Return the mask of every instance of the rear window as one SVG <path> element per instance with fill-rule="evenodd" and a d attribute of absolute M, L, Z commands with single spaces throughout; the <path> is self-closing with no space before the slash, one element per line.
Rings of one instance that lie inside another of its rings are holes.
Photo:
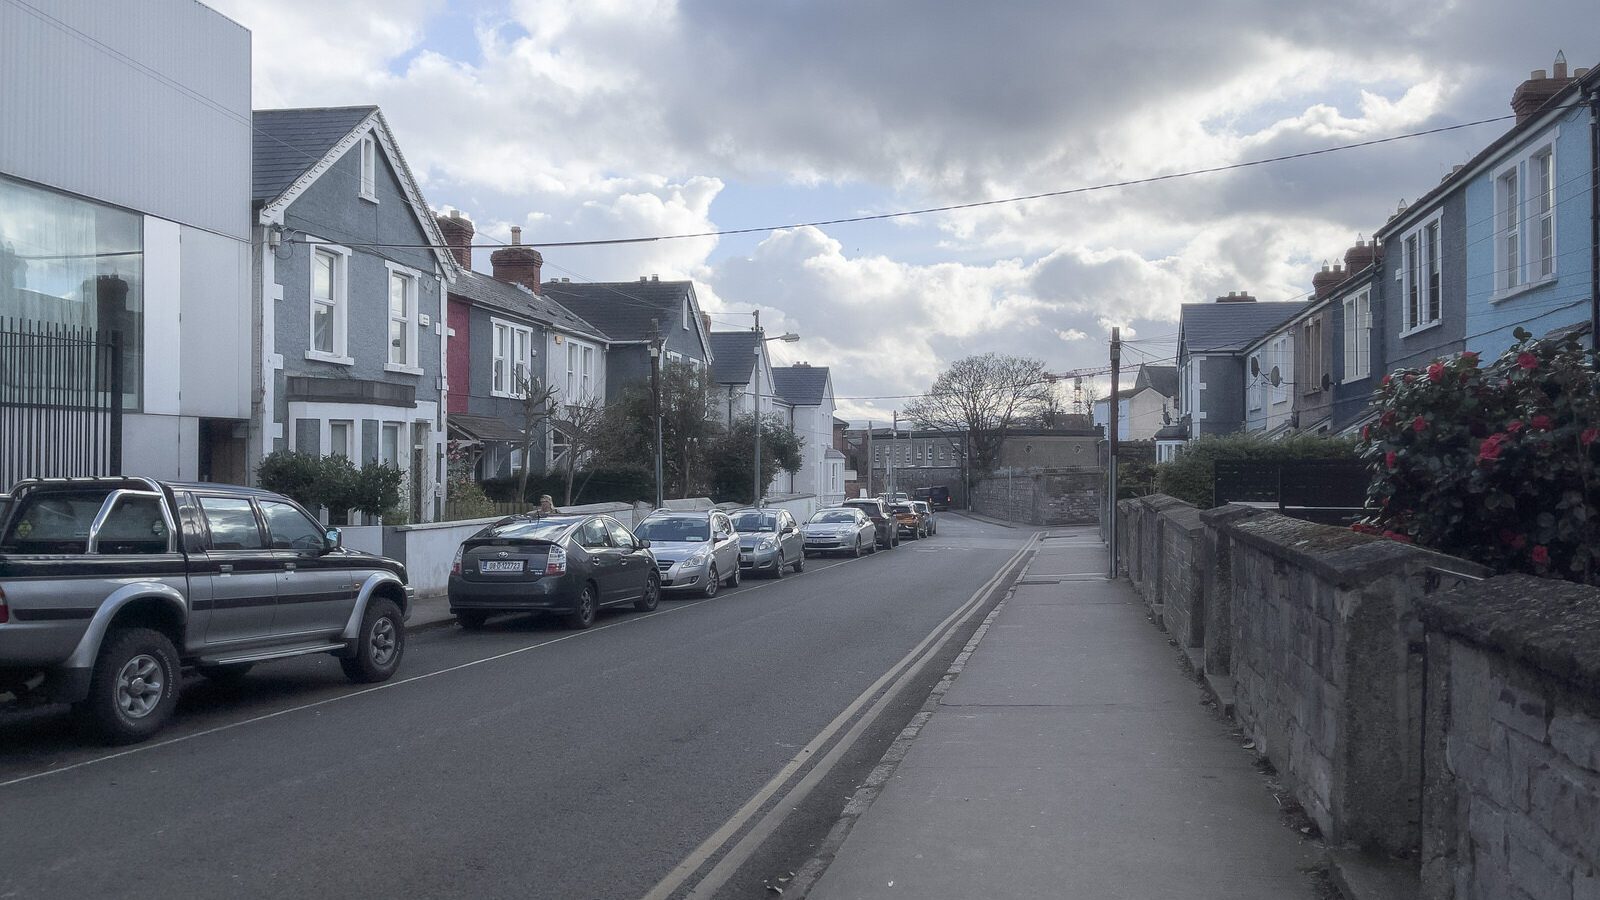
<path fill-rule="evenodd" d="M 653 519 L 648 519 L 635 528 L 636 536 L 656 542 L 704 542 L 709 540 L 709 530 L 708 519 L 682 517 L 664 517 Z"/>
<path fill-rule="evenodd" d="M 477 538 L 504 538 L 555 541 L 571 524 L 570 520 L 565 522 L 541 520 L 512 520 L 491 525 L 478 533 Z"/>
<path fill-rule="evenodd" d="M 773 514 L 765 514 L 754 512 L 738 514 L 732 520 L 736 531 L 743 533 L 762 532 L 772 532 L 776 530 L 777 516 Z"/>
<path fill-rule="evenodd" d="M 837 510 L 820 512 L 813 516 L 810 522 L 824 524 L 835 523 L 848 524 L 856 521 L 856 513 L 852 511 Z"/>
<path fill-rule="evenodd" d="M 111 490 L 104 488 L 76 491 L 55 491 L 26 493 L 0 541 L 0 551 L 35 554 L 81 554 L 87 552 L 90 528 Z"/>

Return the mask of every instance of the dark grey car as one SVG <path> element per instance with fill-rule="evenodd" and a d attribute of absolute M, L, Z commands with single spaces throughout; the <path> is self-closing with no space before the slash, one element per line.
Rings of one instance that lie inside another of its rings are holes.
<path fill-rule="evenodd" d="M 872 520 L 877 532 L 877 548 L 890 549 L 900 544 L 899 531 L 895 518 L 890 510 L 888 501 L 875 498 L 857 498 L 845 500 L 841 506 L 860 510 Z"/>
<path fill-rule="evenodd" d="M 787 510 L 747 508 L 731 512 L 730 517 L 740 537 L 739 567 L 748 574 L 759 574 L 781 579 L 789 568 L 798 573 L 802 571 L 805 558 L 799 526 Z"/>

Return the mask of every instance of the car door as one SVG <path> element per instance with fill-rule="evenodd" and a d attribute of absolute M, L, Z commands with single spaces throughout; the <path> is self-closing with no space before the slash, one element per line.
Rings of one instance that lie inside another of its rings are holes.
<path fill-rule="evenodd" d="M 262 640 L 271 637 L 275 612 L 280 562 L 268 545 L 254 505 L 250 498 L 200 493 L 195 498 L 205 525 L 205 552 L 191 559 L 193 577 L 207 577 L 210 583 L 209 612 L 204 641 L 207 646 Z"/>
<path fill-rule="evenodd" d="M 710 520 L 713 553 L 719 573 L 725 576 L 729 573 L 738 571 L 739 561 L 739 540 L 730 520 L 724 513 L 712 513 Z"/>
<path fill-rule="evenodd" d="M 342 554 L 329 554 L 325 531 L 321 525 L 296 506 L 286 501 L 261 498 L 257 501 L 267 527 L 269 543 L 279 564 L 277 602 L 273 631 L 276 635 L 327 635 L 340 632 L 348 621 L 359 589 L 355 574 Z"/>
<path fill-rule="evenodd" d="M 777 530 L 779 543 L 785 560 L 791 561 L 801 558 L 803 553 L 802 540 L 797 522 L 791 514 L 786 511 L 780 511 L 778 515 Z"/>
<path fill-rule="evenodd" d="M 623 580 L 621 563 L 623 555 L 622 551 L 612 546 L 605 523 L 597 516 L 586 520 L 576 530 L 574 535 L 579 545 L 589 557 L 592 578 L 597 586 L 599 603 L 604 604 L 615 602 L 624 589 L 621 585 Z"/>
<path fill-rule="evenodd" d="M 653 566 L 653 561 L 629 530 L 619 522 L 608 517 L 603 519 L 608 530 L 611 542 L 620 554 L 619 600 L 631 601 L 642 596 L 645 590 L 649 572 Z"/>

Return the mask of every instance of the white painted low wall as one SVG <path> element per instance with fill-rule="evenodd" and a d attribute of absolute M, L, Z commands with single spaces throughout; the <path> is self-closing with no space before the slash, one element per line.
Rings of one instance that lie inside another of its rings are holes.
<path fill-rule="evenodd" d="M 379 555 L 383 555 L 384 549 L 384 526 L 369 525 L 367 526 L 339 526 L 343 546 L 358 551 Z"/>
<path fill-rule="evenodd" d="M 463 541 L 484 527 L 503 518 L 496 516 L 481 519 L 384 527 L 384 554 L 405 563 L 411 586 L 419 597 L 440 594 L 447 589 L 449 572 L 457 549 Z"/>

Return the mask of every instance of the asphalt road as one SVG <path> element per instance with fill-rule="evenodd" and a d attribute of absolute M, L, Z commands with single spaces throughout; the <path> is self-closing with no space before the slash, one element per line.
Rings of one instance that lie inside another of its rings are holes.
<path fill-rule="evenodd" d="M 173 724 L 153 742 L 122 750 L 86 745 L 59 707 L 0 717 L 0 897 L 344 896 L 641 897 L 691 854 L 861 694 L 957 610 L 1019 550 L 1030 534 L 946 515 L 938 536 L 859 560 L 811 560 L 803 576 L 749 582 L 710 601 L 665 599 L 657 613 L 609 612 L 584 633 L 523 617 L 471 634 L 449 627 L 415 633 L 398 678 L 375 689 L 350 686 L 329 657 L 261 665 L 236 688 L 190 681 Z M 914 711 L 943 667 L 932 665 L 845 754 L 839 766 L 724 885 L 721 896 L 762 896 L 761 878 L 803 860 L 886 743 Z"/>

